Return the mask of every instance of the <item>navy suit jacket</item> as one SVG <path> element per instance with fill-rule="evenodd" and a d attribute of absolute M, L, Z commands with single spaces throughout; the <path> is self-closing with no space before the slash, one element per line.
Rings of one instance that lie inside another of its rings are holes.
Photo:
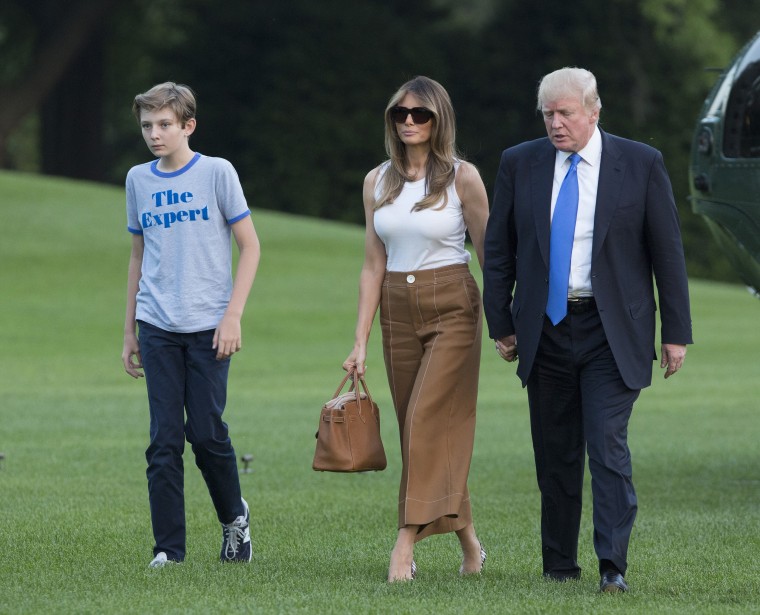
<path fill-rule="evenodd" d="M 644 144 L 614 136 L 602 131 L 602 152 L 594 223 L 591 274 L 593 292 L 607 339 L 624 382 L 631 389 L 641 389 L 651 384 L 653 362 L 657 358 L 654 344 L 656 304 L 653 277 L 658 289 L 662 343 L 689 344 L 692 340 L 688 284 L 678 215 L 669 178 L 660 152 Z M 491 338 L 496 340 L 515 333 L 519 352 L 518 375 L 525 386 L 533 365 L 541 335 L 548 292 L 548 277 L 551 197 L 556 150 L 547 137 L 515 146 L 504 151 L 501 158 L 485 240 L 484 307 Z"/>

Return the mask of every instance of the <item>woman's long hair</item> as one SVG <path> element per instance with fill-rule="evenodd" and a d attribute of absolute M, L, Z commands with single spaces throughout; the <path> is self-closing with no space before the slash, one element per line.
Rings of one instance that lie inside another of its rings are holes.
<path fill-rule="evenodd" d="M 421 105 L 433 112 L 429 152 L 425 174 L 426 186 L 425 197 L 414 206 L 414 211 L 431 208 L 441 202 L 440 209 L 447 205 L 447 189 L 455 180 L 455 159 L 460 158 L 456 150 L 455 139 L 456 133 L 454 111 L 449 95 L 440 83 L 423 76 L 418 76 L 405 83 L 391 98 L 385 110 L 385 147 L 390 163 L 383 176 L 380 195 L 373 206 L 376 209 L 392 202 L 399 196 L 405 182 L 413 180 L 406 174 L 406 147 L 399 137 L 396 126 L 390 115 L 391 108 L 396 107 L 407 94 L 412 94 L 418 99 Z"/>

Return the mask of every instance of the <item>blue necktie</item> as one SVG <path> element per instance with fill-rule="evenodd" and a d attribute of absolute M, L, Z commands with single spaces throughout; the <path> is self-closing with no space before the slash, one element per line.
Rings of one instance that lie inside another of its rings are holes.
<path fill-rule="evenodd" d="M 568 284 L 571 258 L 578 204 L 579 194 L 577 174 L 577 165 L 581 159 L 577 153 L 572 153 L 569 157 L 571 165 L 562 183 L 557 199 L 551 224 L 550 243 L 550 252 L 549 291 L 546 312 L 553 325 L 558 324 L 565 316 L 567 312 Z"/>

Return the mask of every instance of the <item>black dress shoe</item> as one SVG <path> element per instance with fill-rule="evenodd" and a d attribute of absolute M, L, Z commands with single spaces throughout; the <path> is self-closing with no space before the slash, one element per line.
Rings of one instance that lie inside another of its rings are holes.
<path fill-rule="evenodd" d="M 600 587 L 600 591 L 604 593 L 620 593 L 628 591 L 628 587 L 622 574 L 617 571 L 606 571 L 601 576 Z"/>
<path fill-rule="evenodd" d="M 570 581 L 579 580 L 581 576 L 581 572 L 544 572 L 543 575 L 545 579 L 558 582 L 563 582 Z"/>

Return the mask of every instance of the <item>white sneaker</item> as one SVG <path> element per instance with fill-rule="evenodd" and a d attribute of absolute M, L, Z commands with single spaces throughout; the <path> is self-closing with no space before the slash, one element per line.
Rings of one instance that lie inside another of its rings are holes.
<path fill-rule="evenodd" d="M 166 565 L 169 561 L 165 552 L 159 552 L 150 563 L 148 567 L 155 568 L 160 568 Z"/>
<path fill-rule="evenodd" d="M 249 509 L 246 501 L 242 499 L 244 507 L 244 514 L 237 517 L 231 524 L 222 524 L 223 534 L 223 542 L 220 556 L 221 562 L 251 562 L 252 556 L 249 522 Z"/>

